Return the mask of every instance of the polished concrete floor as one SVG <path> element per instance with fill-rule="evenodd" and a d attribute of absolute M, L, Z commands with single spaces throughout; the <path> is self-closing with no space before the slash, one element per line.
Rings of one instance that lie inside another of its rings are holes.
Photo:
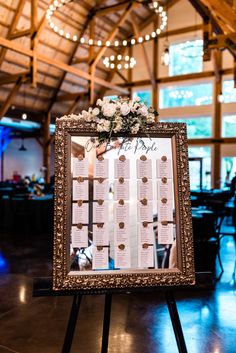
<path fill-rule="evenodd" d="M 72 301 L 72 297 L 48 297 L 32 298 L 32 278 L 38 276 L 51 276 L 51 250 L 48 246 L 48 236 L 31 236 L 23 247 L 21 241 L 10 240 L 4 240 L 0 242 L 0 346 L 0 353 L 60 353 Z M 225 271 L 214 289 L 206 289 L 177 292 L 175 294 L 186 343 L 189 353 L 236 353 L 236 287 L 232 279 L 235 257 L 235 245 L 231 236 L 227 236 L 222 239 L 221 254 Z M 111 324 L 109 342 L 109 353 L 174 353 L 178 352 L 170 319 L 163 295 L 159 292 L 150 293 L 118 294 L 113 296 Z M 82 300 L 77 327 L 71 353 L 93 353 L 100 352 L 104 301 L 104 295 L 97 296 L 84 296 Z"/>

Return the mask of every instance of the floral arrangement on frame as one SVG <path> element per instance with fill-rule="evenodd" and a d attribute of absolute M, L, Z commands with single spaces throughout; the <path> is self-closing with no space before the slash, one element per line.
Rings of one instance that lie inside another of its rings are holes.
<path fill-rule="evenodd" d="M 80 121 L 90 122 L 96 124 L 96 129 L 99 135 L 98 140 L 99 144 L 110 141 L 114 134 L 120 133 L 129 134 L 137 134 L 140 130 L 145 129 L 157 122 L 158 113 L 152 108 L 147 106 L 137 97 L 133 100 L 126 98 L 120 98 L 117 100 L 112 100 L 106 97 L 102 99 L 98 99 L 94 108 L 90 107 L 87 111 L 83 110 L 79 115 L 72 114 L 67 117 Z"/>

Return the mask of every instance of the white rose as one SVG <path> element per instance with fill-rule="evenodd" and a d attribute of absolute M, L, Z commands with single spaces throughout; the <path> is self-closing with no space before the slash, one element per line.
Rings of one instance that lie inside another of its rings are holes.
<path fill-rule="evenodd" d="M 106 97 L 104 97 L 103 100 L 104 103 L 109 103 L 110 102 L 110 98 Z"/>
<path fill-rule="evenodd" d="M 140 105 L 138 103 L 134 103 L 133 107 L 131 109 L 132 112 L 134 112 L 139 109 Z"/>
<path fill-rule="evenodd" d="M 101 119 L 98 124 L 97 127 L 97 131 L 100 132 L 105 131 L 109 132 L 110 130 L 110 121 L 105 119 Z"/>
<path fill-rule="evenodd" d="M 135 102 L 140 102 L 140 97 L 136 96 L 134 99 Z"/>
<path fill-rule="evenodd" d="M 83 119 L 88 122 L 91 122 L 93 120 L 93 116 L 88 112 L 84 110 L 82 112 Z"/>
<path fill-rule="evenodd" d="M 124 116 L 128 115 L 130 112 L 130 108 L 128 104 L 127 103 L 123 103 L 120 108 L 121 114 Z"/>
<path fill-rule="evenodd" d="M 99 107 L 98 109 L 97 107 L 92 110 L 92 115 L 96 116 L 99 115 L 100 112 Z"/>
<path fill-rule="evenodd" d="M 148 108 L 145 106 L 143 106 L 139 108 L 138 113 L 139 114 L 143 116 L 147 116 L 148 114 Z"/>
<path fill-rule="evenodd" d="M 136 124 L 135 125 L 131 127 L 131 133 L 133 134 L 137 134 L 137 133 L 139 130 L 140 124 L 138 123 Z"/>
<path fill-rule="evenodd" d="M 104 104 L 102 108 L 104 116 L 111 117 L 115 114 L 116 108 L 116 104 L 112 103 L 107 103 L 105 104 Z"/>

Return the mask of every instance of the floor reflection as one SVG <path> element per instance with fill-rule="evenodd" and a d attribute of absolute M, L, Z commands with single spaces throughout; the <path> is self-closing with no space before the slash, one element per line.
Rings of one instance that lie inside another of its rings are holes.
<path fill-rule="evenodd" d="M 0 266 L 0 352 L 39 353 L 56 353 L 60 352 L 62 345 L 71 303 L 71 298 L 66 297 L 32 298 L 32 278 L 36 276 L 51 276 L 51 239 L 45 235 L 38 239 L 32 236 L 32 242 L 24 247 L 1 243 Z M 224 273 L 214 290 L 204 289 L 196 291 L 179 292 L 175 293 L 186 342 L 189 353 L 236 353 L 235 344 L 236 315 L 236 293 L 231 281 L 234 266 L 235 252 L 233 237 L 223 237 L 221 251 L 224 268 Z M 139 293 L 113 296 L 112 313 L 109 347 L 109 353 L 174 353 L 178 352 L 167 308 L 163 295 L 159 292 L 143 294 Z M 83 298 L 79 315 L 79 320 L 71 353 L 93 353 L 100 352 L 103 314 L 104 296 L 88 296 Z"/>

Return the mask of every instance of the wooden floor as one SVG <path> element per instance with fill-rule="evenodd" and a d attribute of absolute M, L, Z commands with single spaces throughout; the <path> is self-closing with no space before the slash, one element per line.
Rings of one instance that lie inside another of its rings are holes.
<path fill-rule="evenodd" d="M 30 246 L 22 246 L 20 241 L 14 246 L 8 241 L 4 240 L 0 244 L 1 253 L 0 262 L 0 353 L 60 353 L 63 341 L 72 299 L 67 297 L 32 298 L 32 278 L 36 276 L 46 276 L 51 275 L 51 248 L 47 237 L 32 237 Z M 184 291 L 175 293 L 181 321 L 189 353 L 236 353 L 236 285 L 232 280 L 235 258 L 235 245 L 232 237 L 226 236 L 222 239 L 221 253 L 224 269 L 222 277 L 213 290 L 206 289 L 191 291 Z M 109 341 L 109 353 L 174 353 L 178 352 L 173 331 L 166 304 L 160 292 L 144 294 L 113 295 L 111 326 Z M 100 352 L 104 299 L 104 295 L 83 297 L 71 353 L 93 353 Z"/>

